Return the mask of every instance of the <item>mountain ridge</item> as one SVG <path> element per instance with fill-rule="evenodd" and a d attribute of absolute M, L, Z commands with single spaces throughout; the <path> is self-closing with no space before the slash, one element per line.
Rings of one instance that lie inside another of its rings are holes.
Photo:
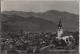
<path fill-rule="evenodd" d="M 24 21 L 27 21 L 28 22 L 27 17 L 29 19 L 30 17 L 33 17 L 32 19 L 35 19 L 33 20 L 35 22 L 35 24 L 39 25 L 39 24 L 37 24 L 37 21 L 38 23 L 41 23 L 41 25 L 40 26 L 43 26 L 42 24 L 47 24 L 47 23 L 50 23 L 47 26 L 50 24 L 50 26 L 52 25 L 54 25 L 54 27 L 56 27 L 57 24 L 58 24 L 60 18 L 62 18 L 62 23 L 64 27 L 64 30 L 68 30 L 68 31 L 78 31 L 79 28 L 79 25 L 78 25 L 79 24 L 79 16 L 71 13 L 68 13 L 68 12 L 61 12 L 56 10 L 49 10 L 50 11 L 44 12 L 45 13 L 23 12 L 23 11 L 9 11 L 5 13 L 5 12 L 2 13 L 3 16 L 5 14 L 5 15 L 10 15 L 7 17 L 12 16 L 14 20 L 16 20 L 14 19 L 15 17 L 14 17 L 16 15 L 16 16 L 18 16 L 18 18 L 16 17 L 17 20 L 20 20 L 21 19 L 21 21 L 25 22 Z M 49 29 L 51 30 L 50 27 L 49 28 L 47 28 L 47 31 Z M 56 28 L 52 28 L 54 31 Z M 46 30 L 45 28 L 46 28 L 44 25 L 44 29 Z M 7 19 L 3 21 L 6 21 Z M 45 21 L 45 22 L 42 22 L 42 21 Z M 6 18 L 5 16 L 4 18 Z M 53 23 L 51 24 L 51 22 Z M 33 26 L 36 27 L 36 26 Z M 38 28 L 41 29 L 41 28 Z M 35 31 L 32 29 L 32 30 Z M 13 16 L 13 15 L 15 15 Z M 23 18 L 23 19 L 22 19 Z M 30 19 L 31 20 L 31 19 Z M 38 19 L 39 19 L 39 20 Z M 38 21 L 37 20 L 38 20 Z M 31 22 L 31 21 L 30 21 Z M 45 23 L 46 22 L 46 23 Z M 31 28 L 30 28 L 31 29 Z"/>

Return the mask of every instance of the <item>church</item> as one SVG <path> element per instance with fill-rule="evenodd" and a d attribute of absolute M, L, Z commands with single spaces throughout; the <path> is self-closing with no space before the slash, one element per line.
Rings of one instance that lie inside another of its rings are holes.
<path fill-rule="evenodd" d="M 55 46 L 60 48 L 72 46 L 74 41 L 75 41 L 75 40 L 71 34 L 67 34 L 66 36 L 63 29 L 62 20 L 60 19 L 58 26 L 56 40 L 55 38 L 54 44 Z"/>

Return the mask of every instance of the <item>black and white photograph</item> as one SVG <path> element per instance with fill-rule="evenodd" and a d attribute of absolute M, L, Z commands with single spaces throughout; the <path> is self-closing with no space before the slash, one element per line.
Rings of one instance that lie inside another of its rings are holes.
<path fill-rule="evenodd" d="M 1 5 L 0 22 L 0 54 L 79 54 L 79 0 L 1 0 Z"/>

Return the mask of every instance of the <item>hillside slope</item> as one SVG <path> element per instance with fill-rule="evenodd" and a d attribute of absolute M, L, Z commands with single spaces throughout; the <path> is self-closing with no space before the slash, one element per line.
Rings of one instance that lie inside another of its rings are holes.
<path fill-rule="evenodd" d="M 2 13 L 1 16 L 3 17 L 1 17 L 3 20 L 4 24 L 3 25 L 3 29 L 7 28 L 6 27 L 5 25 L 9 25 L 9 27 L 11 26 L 11 29 L 10 28 L 8 29 L 11 30 L 12 29 L 13 30 L 19 30 L 17 28 L 21 27 L 19 28 L 22 29 L 24 28 L 24 30 L 29 31 L 55 31 L 57 26 L 56 26 L 58 23 L 60 18 L 62 18 L 62 22 L 64 29 L 64 30 L 71 31 L 78 31 L 79 29 L 79 16 L 71 13 L 66 12 L 62 12 L 55 10 L 49 10 L 49 11 L 42 13 L 27 12 L 19 11 L 7 11 Z"/>

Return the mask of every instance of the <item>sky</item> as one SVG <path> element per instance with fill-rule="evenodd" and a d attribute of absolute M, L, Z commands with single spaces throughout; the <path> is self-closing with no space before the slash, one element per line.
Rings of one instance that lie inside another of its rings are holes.
<path fill-rule="evenodd" d="M 70 1 L 66 0 L 67 1 L 63 0 L 59 1 L 60 0 L 54 0 L 56 1 L 52 0 L 54 1 L 50 0 L 45 1 L 45 0 L 44 1 L 38 0 L 39 1 L 34 0 L 36 1 L 30 0 L 2 0 L 1 3 L 1 11 L 19 11 L 32 12 L 44 12 L 49 10 L 53 10 L 64 11 L 76 14 L 80 13 L 79 12 L 79 5 L 78 1 L 74 0 L 75 1 L 70 0 L 72 1 L 68 0 Z"/>

